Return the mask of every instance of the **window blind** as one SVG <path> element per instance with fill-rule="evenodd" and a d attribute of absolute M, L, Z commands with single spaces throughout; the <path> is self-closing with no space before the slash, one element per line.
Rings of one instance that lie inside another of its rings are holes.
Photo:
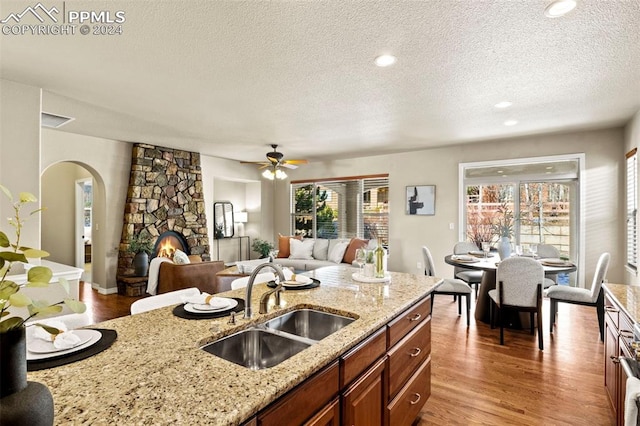
<path fill-rule="evenodd" d="M 637 193 L 638 189 L 637 184 L 638 175 L 637 164 L 637 149 L 634 149 L 626 154 L 626 192 L 627 218 L 626 222 L 627 262 L 627 266 L 632 269 L 637 271 L 638 261 L 637 232 Z"/>

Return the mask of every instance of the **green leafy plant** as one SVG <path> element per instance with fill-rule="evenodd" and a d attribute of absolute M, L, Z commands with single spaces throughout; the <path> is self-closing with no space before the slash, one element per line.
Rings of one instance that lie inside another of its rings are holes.
<path fill-rule="evenodd" d="M 52 272 L 49 268 L 42 266 L 35 266 L 28 269 L 27 276 L 27 282 L 23 284 L 18 284 L 8 279 L 12 264 L 27 263 L 29 258 L 41 258 L 50 255 L 45 251 L 31 248 L 20 245 L 21 233 L 26 220 L 20 214 L 25 204 L 37 202 L 36 196 L 27 192 L 20 192 L 18 200 L 14 200 L 13 195 L 5 186 L 0 185 L 0 189 L 13 205 L 14 215 L 8 219 L 9 225 L 14 227 L 16 239 L 13 244 L 5 232 L 0 231 L 0 247 L 7 250 L 0 251 L 0 334 L 23 326 L 26 321 L 39 314 L 53 314 L 61 312 L 64 304 L 75 313 L 83 313 L 86 309 L 85 305 L 81 302 L 68 298 L 54 304 L 50 304 L 46 301 L 33 300 L 19 290 L 24 287 L 37 287 L 44 288 L 48 286 L 52 277 Z M 9 307 L 27 307 L 29 313 L 28 317 L 10 316 Z M 69 283 L 64 279 L 59 277 L 59 282 L 69 294 Z M 60 331 L 51 327 L 43 326 L 49 333 L 56 334 Z M 43 209 L 37 209 L 30 212 L 29 216 L 40 213 Z"/>
<path fill-rule="evenodd" d="M 262 257 L 266 257 L 269 255 L 270 251 L 274 249 L 274 245 L 270 242 L 258 238 L 253 241 L 252 246 L 252 250 L 261 254 Z"/>
<path fill-rule="evenodd" d="M 154 245 L 148 233 L 144 231 L 140 232 L 140 233 L 133 235 L 129 242 L 129 246 L 128 250 L 131 252 L 136 253 L 146 252 L 149 256 L 152 254 L 154 249 Z"/>

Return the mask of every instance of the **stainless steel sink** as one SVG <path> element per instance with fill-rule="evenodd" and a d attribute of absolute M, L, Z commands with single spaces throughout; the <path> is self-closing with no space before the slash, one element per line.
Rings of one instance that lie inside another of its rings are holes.
<path fill-rule="evenodd" d="M 255 370 L 270 368 L 282 362 L 356 320 L 355 319 L 311 309 L 299 309 L 287 313 L 266 322 L 220 339 L 201 348 L 207 352 L 239 365 Z"/>
<path fill-rule="evenodd" d="M 250 328 L 218 340 L 202 347 L 205 351 L 229 361 L 253 370 L 266 369 L 278 364 L 310 346 L 310 343 L 296 340 L 279 334 L 275 334 L 266 330 L 254 328 Z"/>
<path fill-rule="evenodd" d="M 313 340 L 318 341 L 326 337 L 356 320 L 355 319 L 329 313 L 310 309 L 300 309 L 285 314 L 270 320 L 264 324 L 267 329 L 271 329 Z"/>

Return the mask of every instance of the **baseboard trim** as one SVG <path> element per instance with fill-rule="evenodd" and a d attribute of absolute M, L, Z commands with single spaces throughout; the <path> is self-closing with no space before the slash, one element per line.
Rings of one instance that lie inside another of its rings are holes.
<path fill-rule="evenodd" d="M 92 284 L 92 289 L 97 290 L 99 294 L 105 295 L 114 294 L 118 292 L 118 291 L 117 287 L 109 288 L 103 288 L 96 284 Z"/>

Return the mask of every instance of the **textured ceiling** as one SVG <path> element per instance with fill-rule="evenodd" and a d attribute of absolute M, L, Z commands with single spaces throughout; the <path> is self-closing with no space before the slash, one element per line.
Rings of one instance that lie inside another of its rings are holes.
<path fill-rule="evenodd" d="M 72 36 L 0 35 L 0 77 L 44 88 L 43 110 L 77 118 L 64 131 L 186 149 L 237 160 L 263 160 L 270 143 L 277 143 L 287 158 L 325 159 L 392 152 L 532 134 L 597 128 L 625 124 L 640 106 L 640 0 L 578 0 L 578 7 L 564 18 L 548 19 L 543 12 L 548 1 L 521 0 L 431 1 L 162 1 L 66 1 L 66 9 L 125 11 L 122 35 L 105 36 L 76 34 Z M 0 20 L 38 2 L 1 1 Z M 382 52 L 396 55 L 399 61 L 390 68 L 377 68 L 372 60 Z M 502 111 L 492 106 L 505 98 L 514 105 Z M 63 7 L 61 2 L 43 0 L 43 5 Z M 503 126 L 505 119 L 519 120 L 514 127 Z"/>

